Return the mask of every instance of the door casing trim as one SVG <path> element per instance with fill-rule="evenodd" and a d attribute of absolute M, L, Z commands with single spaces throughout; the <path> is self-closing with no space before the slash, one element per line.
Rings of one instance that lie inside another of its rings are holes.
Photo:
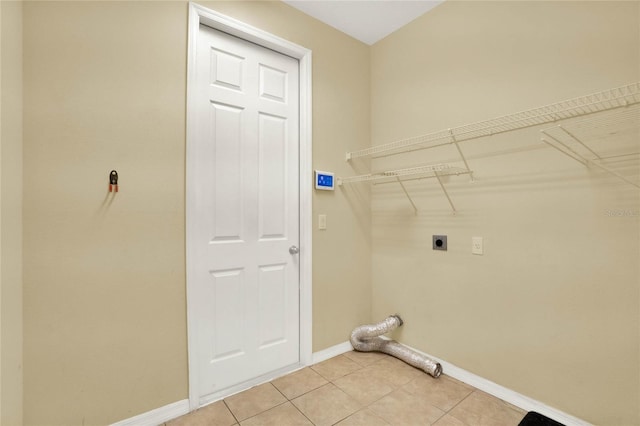
<path fill-rule="evenodd" d="M 310 365 L 312 361 L 312 187 L 310 183 L 312 176 L 312 52 L 308 49 L 252 26 L 192 2 L 189 6 L 187 84 L 186 148 L 186 263 L 189 387 L 189 410 L 196 410 L 200 405 L 200 397 L 197 385 L 198 371 L 195 346 L 196 338 L 193 325 L 196 319 L 191 307 L 195 305 L 191 288 L 196 265 L 191 264 L 190 236 L 196 231 L 190 210 L 193 194 L 191 185 L 194 159 L 193 151 L 195 132 L 194 116 L 196 109 L 192 92 L 195 88 L 196 74 L 196 53 L 198 33 L 201 24 L 232 35 L 299 60 L 299 199 L 300 251 L 299 255 L 300 269 L 300 304 L 299 308 L 300 322 L 300 365 L 290 367 L 291 371 L 302 366 Z"/>

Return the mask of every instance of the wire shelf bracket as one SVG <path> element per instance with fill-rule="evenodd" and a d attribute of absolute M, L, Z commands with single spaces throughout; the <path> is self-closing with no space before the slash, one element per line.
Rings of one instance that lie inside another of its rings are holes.
<path fill-rule="evenodd" d="M 601 164 L 597 161 L 603 159 L 595 153 L 596 159 L 589 159 L 578 153 L 567 144 L 552 136 L 544 130 L 540 132 L 544 135 L 541 139 L 542 142 L 562 153 L 585 166 L 595 166 L 625 182 L 640 189 L 640 184 L 637 183 L 630 180 L 624 176 L 609 168 Z M 579 143 L 592 152 L 590 148 L 586 146 L 583 142 L 576 138 L 573 138 Z M 555 143 L 550 142 L 547 138 L 555 142 Z M 566 130 L 559 126 L 562 130 Z"/>
<path fill-rule="evenodd" d="M 605 158 L 594 149 L 587 142 L 593 143 L 599 140 L 606 147 L 608 142 L 613 142 L 616 137 L 623 139 L 624 131 L 628 131 L 627 137 L 629 141 L 635 141 L 635 151 L 617 156 L 617 157 L 640 154 L 637 150 L 637 141 L 640 134 L 640 104 L 621 112 L 609 113 L 601 116 L 568 125 L 561 125 L 541 130 L 541 141 L 575 161 L 587 167 L 594 166 L 639 189 L 640 184 L 631 180 L 618 172 L 604 165 Z"/>
<path fill-rule="evenodd" d="M 367 182 L 376 185 L 383 184 L 398 183 L 412 206 L 416 215 L 419 210 L 403 182 L 417 180 L 435 178 L 438 182 L 446 198 L 455 215 L 456 209 L 446 188 L 442 180 L 442 177 L 467 174 L 472 174 L 472 170 L 458 167 L 453 167 L 447 164 L 437 164 L 435 165 L 421 166 L 409 168 L 386 171 L 342 178 L 338 178 L 338 185 L 341 186 L 347 184 Z"/>

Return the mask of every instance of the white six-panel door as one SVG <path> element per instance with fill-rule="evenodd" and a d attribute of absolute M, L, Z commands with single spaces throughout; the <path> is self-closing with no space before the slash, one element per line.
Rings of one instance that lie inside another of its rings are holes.
<path fill-rule="evenodd" d="M 191 260 L 197 266 L 193 280 L 195 319 L 189 326 L 195 329 L 198 370 L 198 391 L 201 401 L 207 401 L 206 396 L 299 361 L 299 262 L 295 248 L 299 245 L 298 60 L 201 25 L 196 48 L 197 53 L 195 159 L 193 169 L 191 209 L 194 222 L 189 244 Z"/>

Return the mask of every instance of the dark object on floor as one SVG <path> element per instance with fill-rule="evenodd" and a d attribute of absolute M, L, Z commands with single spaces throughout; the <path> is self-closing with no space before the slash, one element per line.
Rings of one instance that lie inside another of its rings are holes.
<path fill-rule="evenodd" d="M 565 425 L 536 412 L 528 412 L 519 424 L 518 426 L 565 426 Z"/>

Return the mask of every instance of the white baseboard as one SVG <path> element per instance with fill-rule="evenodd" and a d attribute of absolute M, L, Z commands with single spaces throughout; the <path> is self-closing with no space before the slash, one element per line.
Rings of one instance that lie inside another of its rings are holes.
<path fill-rule="evenodd" d="M 353 350 L 353 348 L 349 341 L 347 341 L 328 348 L 312 354 L 312 364 L 316 364 L 331 358 Z"/>
<path fill-rule="evenodd" d="M 568 426 L 592 426 L 591 424 L 505 387 L 497 384 L 445 361 L 409 346 L 405 345 L 415 351 L 435 360 L 442 365 L 444 374 L 468 384 L 478 389 L 507 402 L 526 411 L 535 411 Z M 112 426 L 154 426 L 178 417 L 189 412 L 189 400 L 185 399 L 113 424 Z M 312 363 L 315 364 L 353 350 L 351 343 L 347 341 L 312 354 Z"/>
<path fill-rule="evenodd" d="M 147 412 L 112 424 L 111 426 L 156 426 L 173 419 L 181 416 L 189 412 L 189 399 L 184 399 Z"/>
<path fill-rule="evenodd" d="M 407 345 L 405 346 L 438 362 L 442 365 L 443 373 L 451 377 L 463 382 L 526 411 L 535 411 L 559 422 L 567 426 L 592 426 L 590 423 L 566 413 L 493 382 L 438 358 L 423 352 Z"/>
<path fill-rule="evenodd" d="M 442 365 L 443 373 L 453 378 L 468 384 L 480 390 L 509 403 L 526 411 L 535 411 L 559 422 L 567 426 L 592 426 L 590 423 L 542 403 L 505 387 L 497 384 L 477 375 L 438 358 L 409 346 L 405 345 L 409 348 L 438 362 Z M 351 344 L 347 341 L 318 352 L 313 354 L 313 362 L 314 364 L 352 350 Z"/>
<path fill-rule="evenodd" d="M 591 424 L 581 419 L 577 418 L 545 404 L 488 380 L 467 371 L 447 362 L 433 358 L 441 363 L 444 373 L 452 377 L 509 403 L 526 411 L 535 411 L 561 423 L 567 426 L 591 426 Z"/>
<path fill-rule="evenodd" d="M 168 421 L 189 413 L 190 409 L 189 404 L 189 400 L 185 399 L 150 411 L 112 424 L 111 426 L 156 426 Z M 265 382 L 271 381 L 275 378 L 304 367 L 302 364 L 298 366 L 290 366 L 274 373 L 256 378 L 250 381 L 225 390 L 218 394 L 210 395 L 206 401 L 200 401 L 200 406 L 202 406 Z M 352 350 L 351 344 L 347 341 L 318 352 L 312 354 L 312 363 L 315 364 Z"/>

